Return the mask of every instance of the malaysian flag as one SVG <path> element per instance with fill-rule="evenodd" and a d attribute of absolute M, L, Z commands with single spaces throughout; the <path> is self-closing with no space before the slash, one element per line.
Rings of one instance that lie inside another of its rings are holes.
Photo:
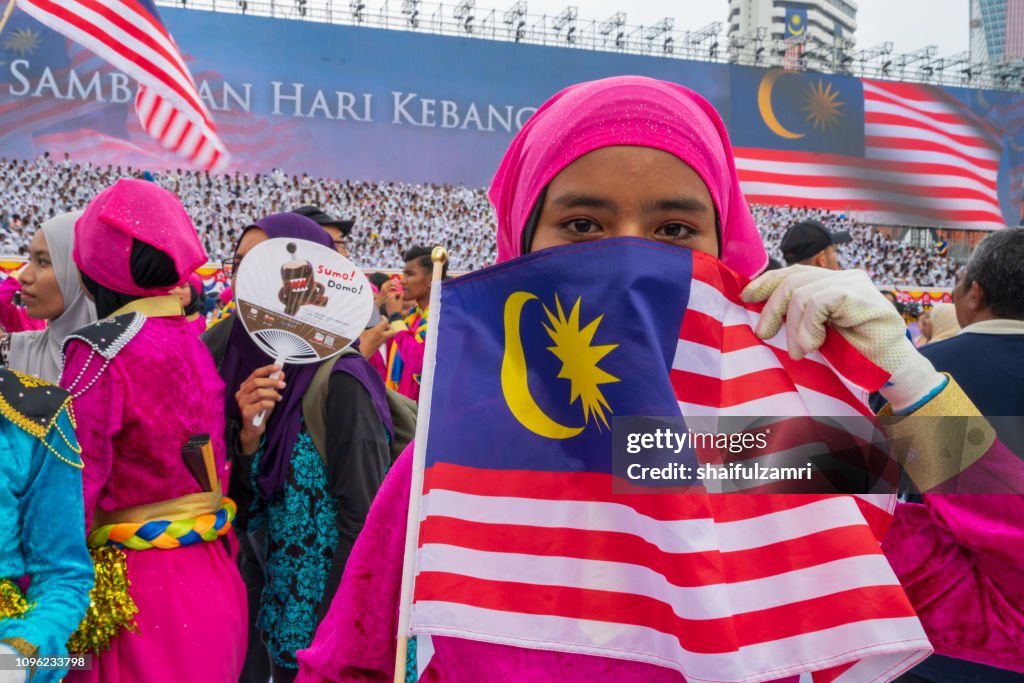
<path fill-rule="evenodd" d="M 185 157 L 197 165 L 210 170 L 223 170 L 229 162 L 227 150 L 218 134 L 212 118 L 200 96 L 191 75 L 172 38 L 164 26 L 152 0 L 17 0 L 19 7 L 38 21 L 86 47 L 138 82 L 136 109 L 144 129 L 165 148 Z"/>
<path fill-rule="evenodd" d="M 515 646 L 627 659 L 673 668 L 692 681 L 738 682 L 771 680 L 809 672 L 815 681 L 889 681 L 921 660 L 932 650 L 915 613 L 879 546 L 895 505 L 892 496 L 709 494 L 698 486 L 685 495 L 659 495 L 623 477 L 612 456 L 614 418 L 634 415 L 665 416 L 688 421 L 744 416 L 779 423 L 812 416 L 867 417 L 859 388 L 875 389 L 888 377 L 831 332 L 822 351 L 795 362 L 786 353 L 785 332 L 764 343 L 751 332 L 761 306 L 739 300 L 744 280 L 709 255 L 641 240 L 615 239 L 543 251 L 448 282 L 434 297 L 414 466 L 413 519 L 419 523 L 408 539 L 415 575 L 407 621 L 410 633 L 452 636 Z"/>
<path fill-rule="evenodd" d="M 926 85 L 867 80 L 808 73 L 786 75 L 785 84 L 771 71 L 762 73 L 757 106 L 751 109 L 757 120 L 745 121 L 748 131 L 737 128 L 735 155 L 743 191 L 749 201 L 769 204 L 804 205 L 863 214 L 868 219 L 896 223 L 947 225 L 956 228 L 990 230 L 1005 227 L 1007 222 L 1001 207 L 998 188 L 1002 146 L 989 127 L 939 88 Z M 742 79 L 733 90 L 734 99 L 753 87 Z M 779 86 L 765 88 L 765 81 Z"/>

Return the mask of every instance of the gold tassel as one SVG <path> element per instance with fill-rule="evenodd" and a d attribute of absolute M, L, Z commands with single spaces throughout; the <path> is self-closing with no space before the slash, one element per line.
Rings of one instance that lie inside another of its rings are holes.
<path fill-rule="evenodd" d="M 0 582 L 0 620 L 23 617 L 33 605 L 28 603 L 18 586 L 11 579 L 2 579 Z"/>
<path fill-rule="evenodd" d="M 137 630 L 134 617 L 139 611 L 129 594 L 130 582 L 127 577 L 126 560 L 124 552 L 114 546 L 103 546 L 90 550 L 95 570 L 95 584 L 90 593 L 90 604 L 86 616 L 68 642 L 68 651 L 72 654 L 94 653 L 99 654 L 107 649 L 122 627 L 133 632 Z"/>

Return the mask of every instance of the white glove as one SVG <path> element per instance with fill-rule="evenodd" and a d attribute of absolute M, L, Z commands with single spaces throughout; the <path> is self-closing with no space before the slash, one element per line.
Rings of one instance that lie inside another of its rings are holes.
<path fill-rule="evenodd" d="M 25 683 L 28 679 L 29 672 L 25 669 L 13 669 L 14 661 L 13 657 L 19 657 L 24 655 L 4 643 L 0 643 L 0 655 L 3 655 L 3 661 L 0 667 L 0 683 Z"/>
<path fill-rule="evenodd" d="M 824 343 L 826 322 L 855 348 L 876 365 L 892 374 L 880 392 L 899 412 L 923 402 L 944 385 L 946 380 L 915 348 L 906 335 L 906 327 L 902 317 L 874 286 L 863 270 L 836 271 L 810 266 L 798 265 L 768 272 L 751 282 L 741 293 L 745 302 L 767 301 L 754 332 L 763 340 L 773 337 L 785 322 L 790 356 L 797 360 L 818 349 Z"/>

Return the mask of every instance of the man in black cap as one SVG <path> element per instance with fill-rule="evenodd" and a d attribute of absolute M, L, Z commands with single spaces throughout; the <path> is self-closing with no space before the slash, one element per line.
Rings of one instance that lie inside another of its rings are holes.
<path fill-rule="evenodd" d="M 782 238 L 780 246 L 787 265 L 802 264 L 834 270 L 840 270 L 836 245 L 850 242 L 852 238 L 847 231 L 829 232 L 821 222 L 813 220 L 805 220 L 793 225 Z"/>
<path fill-rule="evenodd" d="M 349 257 L 350 252 L 346 245 L 346 241 L 354 226 L 354 221 L 339 219 L 331 216 L 317 206 L 306 205 L 293 210 L 292 212 L 309 218 L 320 225 L 331 237 L 336 249 L 342 256 Z"/>

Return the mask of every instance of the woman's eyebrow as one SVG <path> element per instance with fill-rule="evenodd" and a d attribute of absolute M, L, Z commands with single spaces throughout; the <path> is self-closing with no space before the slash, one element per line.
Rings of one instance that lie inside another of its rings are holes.
<path fill-rule="evenodd" d="M 641 206 L 641 210 L 647 213 L 674 211 L 679 211 L 699 213 L 707 213 L 711 209 L 702 201 L 694 197 L 683 196 L 683 197 L 668 198 L 644 202 Z"/>
<path fill-rule="evenodd" d="M 583 208 L 600 209 L 612 212 L 618 212 L 618 205 L 614 202 L 610 200 L 595 196 L 575 193 L 568 193 L 558 196 L 551 201 L 553 205 L 564 209 Z"/>

